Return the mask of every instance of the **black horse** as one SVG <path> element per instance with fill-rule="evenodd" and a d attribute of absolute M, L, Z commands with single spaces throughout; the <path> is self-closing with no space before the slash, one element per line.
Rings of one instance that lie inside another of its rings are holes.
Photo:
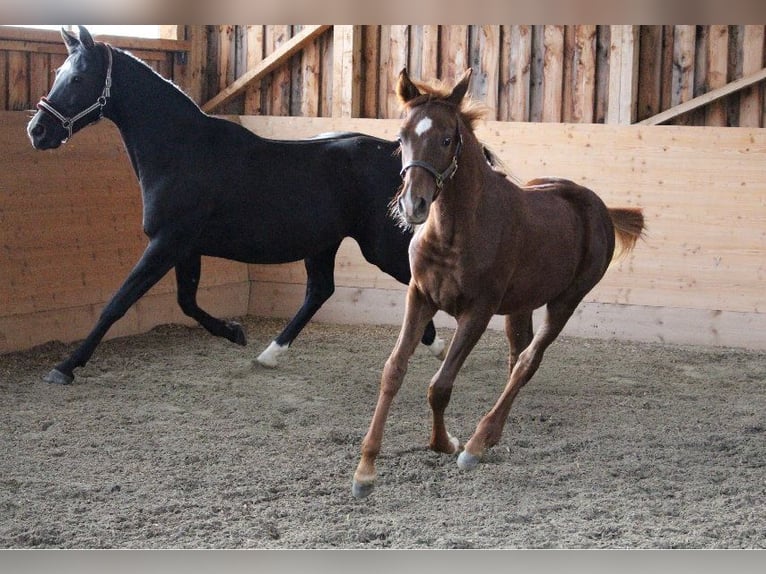
<path fill-rule="evenodd" d="M 171 269 L 175 268 L 180 309 L 212 333 L 244 346 L 246 337 L 240 324 L 212 317 L 196 304 L 202 254 L 250 263 L 280 263 L 305 260 L 307 283 L 305 301 L 295 316 L 258 359 L 262 364 L 275 367 L 277 354 L 283 353 L 334 290 L 334 264 L 337 251 L 345 236 L 356 239 L 366 260 L 404 284 L 411 278 L 407 251 L 411 236 L 388 217 L 388 205 L 400 185 L 398 144 L 362 134 L 342 134 L 300 141 L 279 141 L 262 138 L 236 123 L 206 115 L 188 96 L 132 55 L 94 40 L 82 25 L 77 36 L 61 30 L 69 54 L 48 95 L 38 103 L 38 111 L 28 124 L 28 134 L 35 149 L 55 149 L 79 130 L 105 116 L 117 125 L 140 184 L 143 200 L 143 228 L 150 241 L 140 260 L 103 310 L 97 324 L 76 350 L 45 377 L 48 382 L 66 384 L 74 379 L 74 369 L 85 364 L 111 325 Z M 431 323 L 422 340 L 439 357 L 444 346 Z"/>

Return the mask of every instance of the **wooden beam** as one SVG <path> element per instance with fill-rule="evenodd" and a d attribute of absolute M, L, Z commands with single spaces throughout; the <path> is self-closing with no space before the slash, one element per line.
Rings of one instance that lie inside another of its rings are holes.
<path fill-rule="evenodd" d="M 757 72 L 746 77 L 731 82 L 721 87 L 687 101 L 672 108 L 637 123 L 637 125 L 657 125 L 662 123 L 721 98 L 766 79 L 766 67 Z"/>
<path fill-rule="evenodd" d="M 286 42 L 264 59 L 255 67 L 249 70 L 207 102 L 202 107 L 203 111 L 209 112 L 226 103 L 244 91 L 255 81 L 261 78 L 283 64 L 285 60 L 301 50 L 305 46 L 333 26 L 330 25 L 308 26 L 298 34 Z"/>

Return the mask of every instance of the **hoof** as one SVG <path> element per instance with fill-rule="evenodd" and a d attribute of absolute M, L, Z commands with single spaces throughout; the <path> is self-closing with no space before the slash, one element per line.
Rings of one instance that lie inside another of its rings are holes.
<path fill-rule="evenodd" d="M 358 482 L 357 480 L 353 480 L 352 487 L 352 494 L 355 498 L 360 499 L 364 498 L 371 494 L 374 489 L 374 482 Z"/>
<path fill-rule="evenodd" d="M 262 366 L 268 368 L 276 368 L 278 365 L 278 356 L 288 351 L 289 345 L 280 345 L 273 340 L 268 347 L 257 357 L 256 361 Z"/>
<path fill-rule="evenodd" d="M 243 328 L 239 323 L 233 322 L 229 322 L 227 325 L 231 331 L 231 335 L 229 338 L 230 341 L 238 345 L 243 346 L 247 346 L 247 338 L 245 332 Z"/>
<path fill-rule="evenodd" d="M 42 379 L 46 382 L 53 384 L 66 385 L 70 384 L 74 379 L 74 377 L 66 374 L 54 368 Z"/>
<path fill-rule="evenodd" d="M 464 450 L 458 457 L 457 463 L 459 468 L 462 470 L 472 470 L 477 466 L 480 461 L 480 457 L 469 453 L 468 451 Z"/>
<path fill-rule="evenodd" d="M 437 336 L 434 341 L 428 348 L 431 354 L 438 359 L 443 361 L 446 356 L 447 347 L 445 341 Z"/>

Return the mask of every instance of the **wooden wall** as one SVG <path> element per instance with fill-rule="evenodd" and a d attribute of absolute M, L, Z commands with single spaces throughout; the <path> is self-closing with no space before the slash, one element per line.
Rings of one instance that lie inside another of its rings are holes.
<path fill-rule="evenodd" d="M 648 118 L 736 80 L 750 75 L 764 68 L 764 25 L 670 25 L 660 26 L 548 25 L 386 25 L 358 27 L 355 83 L 358 87 L 358 101 L 354 103 L 352 117 L 397 118 L 400 112 L 393 91 L 397 74 L 406 65 L 414 78 L 441 78 L 451 83 L 468 66 L 475 70 L 470 93 L 489 107 L 491 119 L 502 121 L 592 123 L 630 123 Z M 254 85 L 248 94 L 214 111 L 219 113 L 308 116 L 332 116 L 332 78 L 335 72 L 333 32 L 327 32 L 280 68 Z M 302 26 L 243 26 L 208 26 L 207 100 L 302 30 Z M 761 82 L 673 119 L 671 123 L 687 125 L 764 127 L 764 88 Z"/>
<path fill-rule="evenodd" d="M 76 137 L 55 151 L 42 152 L 33 149 L 26 135 L 28 116 L 25 112 L 0 112 L 0 280 L 0 352 L 26 348 L 51 340 L 71 341 L 83 338 L 95 322 L 101 309 L 135 264 L 147 243 L 143 234 L 140 190 L 117 129 L 111 122 L 103 121 L 78 133 Z M 227 317 L 247 314 L 249 283 L 246 266 L 222 260 L 205 259 L 199 301 L 216 313 Z M 175 285 L 172 273 L 155 287 L 110 330 L 108 337 L 139 333 L 159 324 L 174 322 L 192 324 L 175 305 Z"/>
<path fill-rule="evenodd" d="M 48 93 L 53 80 L 55 71 L 66 59 L 66 49 L 59 31 L 9 27 L 2 26 L 0 30 L 0 110 L 24 110 L 33 109 L 40 98 Z M 191 48 L 191 42 L 185 40 L 151 39 L 110 36 L 98 36 L 97 39 L 128 50 L 143 60 L 163 76 L 186 88 L 190 86 L 191 80 L 188 54 Z M 199 89 L 196 96 L 201 97 Z"/>
<path fill-rule="evenodd" d="M 602 283 L 592 292 L 568 326 L 568 334 L 644 340 L 766 348 L 766 133 L 761 129 L 672 126 L 629 126 L 488 122 L 480 127 L 479 134 L 521 179 L 547 175 L 569 177 L 596 190 L 610 205 L 639 205 L 645 208 L 649 234 L 629 258 L 614 264 Z M 0 325 L 0 352 L 26 348 L 50 340 L 72 341 L 85 336 L 112 292 L 116 290 L 143 250 L 140 192 L 115 126 L 100 121 L 57 150 L 33 151 L 24 133 L 28 117 L 25 112 L 1 112 L 0 117 Z M 303 298 L 304 278 L 302 263 L 280 266 L 252 266 L 212 259 L 204 259 L 200 303 L 219 316 L 258 315 L 288 317 L 294 313 Z M 337 267 L 338 292 L 317 316 L 320 321 L 399 323 L 403 309 L 404 287 L 365 262 L 351 241 L 343 245 Z M 399 126 L 399 120 L 248 116 L 231 118 L 264 136 L 301 137 L 326 131 L 355 130 L 392 138 Z M 108 334 L 112 336 L 142 332 L 159 323 L 188 322 L 176 305 L 172 274 L 153 289 Z M 451 319 L 440 315 L 438 325 L 451 326 Z"/>

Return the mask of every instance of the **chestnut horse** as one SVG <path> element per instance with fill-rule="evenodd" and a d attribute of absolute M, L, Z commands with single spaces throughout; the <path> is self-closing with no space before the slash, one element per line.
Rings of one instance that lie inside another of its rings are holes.
<path fill-rule="evenodd" d="M 397 94 L 407 113 L 400 133 L 403 185 L 392 206 L 407 225 L 420 225 L 410 244 L 411 277 L 407 293 L 405 316 L 397 342 L 383 369 L 377 406 L 362 445 L 361 457 L 354 476 L 352 491 L 357 498 L 370 494 L 376 477 L 375 460 L 380 450 L 384 427 L 392 401 L 402 383 L 410 359 L 427 324 L 439 309 L 455 317 L 457 326 L 445 359 L 429 384 L 428 399 L 432 412 L 431 450 L 455 455 L 461 443 L 446 431 L 444 416 L 456 375 L 495 313 L 505 315 L 505 329 L 510 345 L 509 380 L 497 402 L 481 420 L 457 459 L 460 469 L 474 468 L 488 448 L 498 443 L 514 398 L 536 371 L 548 346 L 555 340 L 585 295 L 598 283 L 612 260 L 617 240 L 625 251 L 631 250 L 644 230 L 644 219 L 640 208 L 608 208 L 594 192 L 565 179 L 537 179 L 520 188 L 488 165 L 472 128 L 482 114 L 464 99 L 470 79 L 470 68 L 451 91 L 413 83 L 404 69 L 399 76 Z M 546 305 L 546 315 L 536 334 L 532 326 L 533 309 Z"/>

